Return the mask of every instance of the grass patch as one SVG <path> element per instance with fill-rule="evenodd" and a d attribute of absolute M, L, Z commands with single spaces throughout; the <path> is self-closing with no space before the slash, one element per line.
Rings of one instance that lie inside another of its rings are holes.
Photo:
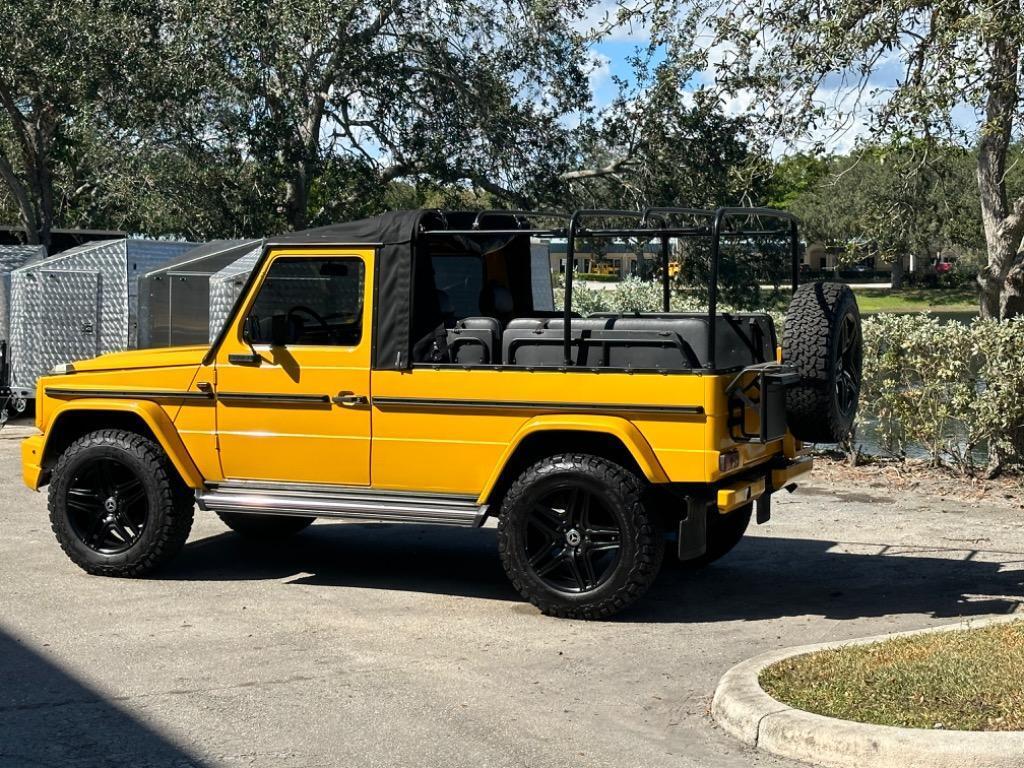
<path fill-rule="evenodd" d="M 975 629 L 898 638 L 874 644 L 824 651 L 790 659 L 763 670 L 760 678 L 761 686 L 773 697 L 796 708 L 827 716 L 874 724 L 931 729 L 939 727 L 949 730 L 1024 730 L 1024 621 Z"/>
<path fill-rule="evenodd" d="M 923 288 L 894 290 L 886 289 L 855 289 L 859 307 L 862 312 L 953 312 L 970 311 L 977 312 L 979 304 L 976 291 L 971 287 L 962 288 Z"/>

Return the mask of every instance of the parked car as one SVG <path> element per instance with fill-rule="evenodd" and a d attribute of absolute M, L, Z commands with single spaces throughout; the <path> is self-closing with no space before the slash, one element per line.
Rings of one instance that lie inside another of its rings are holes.
<path fill-rule="evenodd" d="M 797 226 L 790 214 L 766 209 L 722 209 L 703 213 L 715 227 L 699 228 L 668 224 L 675 209 L 660 209 L 650 237 L 746 237 L 743 226 L 753 226 L 762 238 L 769 223 L 792 245 L 792 299 L 780 345 L 769 314 L 717 312 L 719 249 L 714 243 L 707 312 L 669 313 L 667 282 L 662 313 L 577 315 L 573 311 L 573 275 L 568 272 L 561 312 L 535 308 L 530 238 L 567 238 L 570 262 L 576 238 L 639 236 L 649 220 L 619 228 L 596 223 L 624 213 L 580 211 L 556 228 L 530 228 L 522 213 L 406 211 L 269 240 L 213 345 L 121 352 L 62 366 L 39 382 L 36 418 L 41 434 L 23 442 L 24 481 L 34 490 L 48 484 L 51 524 L 66 555 L 90 574 L 141 577 L 181 550 L 192 523 L 194 506 L 215 512 L 238 533 L 279 541 L 320 517 L 477 527 L 496 517 L 498 551 L 509 579 L 522 596 L 550 615 L 580 618 L 607 618 L 640 598 L 654 581 L 666 551 L 689 564 L 705 564 L 725 555 L 744 536 L 756 504 L 757 522 L 769 520 L 772 496 L 812 468 L 801 441 L 836 441 L 848 434 L 857 406 L 862 368 L 858 304 L 846 285 L 798 282 Z"/>

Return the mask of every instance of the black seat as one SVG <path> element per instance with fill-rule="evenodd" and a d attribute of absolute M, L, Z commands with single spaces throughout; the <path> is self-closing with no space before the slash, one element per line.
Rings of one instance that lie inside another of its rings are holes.
<path fill-rule="evenodd" d="M 456 322 L 453 328 L 448 330 L 447 341 L 451 362 L 463 365 L 478 365 L 499 364 L 501 360 L 501 328 L 498 320 L 492 317 L 469 317 Z"/>
<path fill-rule="evenodd" d="M 705 314 L 681 314 L 619 316 L 607 314 L 576 320 L 571 323 L 571 364 L 575 366 L 657 370 L 690 370 L 703 368 L 707 362 L 708 320 Z M 722 315 L 716 317 L 715 359 L 716 369 L 734 369 L 774 359 L 776 338 L 772 321 L 766 314 Z M 510 322 L 502 340 L 504 364 L 532 367 L 565 366 L 563 319 L 520 318 Z"/>

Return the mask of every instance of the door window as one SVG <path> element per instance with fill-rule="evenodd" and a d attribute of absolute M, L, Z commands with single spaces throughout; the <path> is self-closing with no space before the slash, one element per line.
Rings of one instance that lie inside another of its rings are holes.
<path fill-rule="evenodd" d="M 364 263 L 357 257 L 325 258 L 288 257 L 276 259 L 270 267 L 251 308 L 246 326 L 250 342 L 280 345 L 353 346 L 360 344 L 362 334 Z"/>

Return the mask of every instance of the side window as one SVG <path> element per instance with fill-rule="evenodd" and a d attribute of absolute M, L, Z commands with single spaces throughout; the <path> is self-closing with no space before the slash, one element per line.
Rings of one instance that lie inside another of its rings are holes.
<path fill-rule="evenodd" d="M 271 266 L 260 288 L 245 324 L 247 339 L 253 343 L 265 343 L 275 345 L 355 346 L 359 343 L 362 336 L 364 265 L 360 258 L 285 257 L 277 259 Z"/>
<path fill-rule="evenodd" d="M 480 295 L 483 287 L 484 267 L 481 257 L 469 255 L 435 255 L 431 261 L 434 272 L 436 288 L 444 294 L 450 305 L 453 315 L 457 319 L 479 315 L 481 311 L 480 304 Z"/>

